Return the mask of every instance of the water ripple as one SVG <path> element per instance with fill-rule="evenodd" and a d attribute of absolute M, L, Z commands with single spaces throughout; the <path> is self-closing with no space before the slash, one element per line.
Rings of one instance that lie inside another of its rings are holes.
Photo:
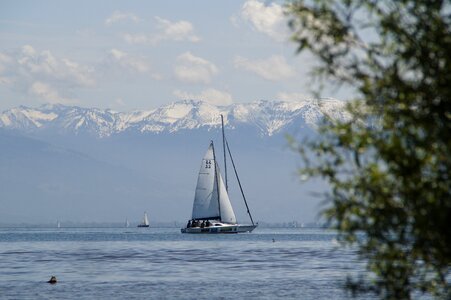
<path fill-rule="evenodd" d="M 263 229 L 252 234 L 234 235 L 181 235 L 177 229 L 151 229 L 147 231 L 128 229 L 54 229 L 38 230 L 10 229 L 0 230 L 0 295 L 5 299 L 146 299 L 272 299 L 276 298 L 293 299 L 347 299 L 349 295 L 342 291 L 343 281 L 347 274 L 363 271 L 363 264 L 357 260 L 355 251 L 348 249 L 340 249 L 333 243 L 334 233 L 326 230 L 270 230 Z M 59 283 L 53 286 L 45 283 L 53 275 L 57 276 Z"/>

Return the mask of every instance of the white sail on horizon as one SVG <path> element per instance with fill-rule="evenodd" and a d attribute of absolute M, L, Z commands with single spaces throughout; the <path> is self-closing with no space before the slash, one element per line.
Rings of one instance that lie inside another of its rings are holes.
<path fill-rule="evenodd" d="M 146 212 L 145 211 L 142 224 L 145 225 L 149 225 L 148 217 Z"/>

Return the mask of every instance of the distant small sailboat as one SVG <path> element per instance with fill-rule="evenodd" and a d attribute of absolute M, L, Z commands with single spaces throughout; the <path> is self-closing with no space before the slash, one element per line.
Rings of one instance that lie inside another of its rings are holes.
<path fill-rule="evenodd" d="M 193 206 L 192 215 L 192 219 L 188 221 L 186 227 L 181 229 L 181 233 L 231 233 L 252 232 L 257 226 L 253 221 L 235 166 L 228 144 L 225 138 L 223 116 L 221 115 L 225 173 L 226 184 L 224 184 L 217 161 L 214 146 L 212 140 L 202 161 L 198 177 Z M 226 159 L 226 146 L 228 151 L 243 198 L 252 224 L 238 224 L 228 194 Z"/>
<path fill-rule="evenodd" d="M 138 227 L 150 227 L 148 217 L 146 212 L 144 212 L 144 216 L 143 219 L 141 223 L 136 226 Z"/>
<path fill-rule="evenodd" d="M 128 218 L 126 218 L 125 225 L 125 226 L 127 229 L 130 225 L 129 220 L 128 222 Z"/>
<path fill-rule="evenodd" d="M 61 224 L 59 220 L 57 220 L 57 228 L 61 228 Z"/>

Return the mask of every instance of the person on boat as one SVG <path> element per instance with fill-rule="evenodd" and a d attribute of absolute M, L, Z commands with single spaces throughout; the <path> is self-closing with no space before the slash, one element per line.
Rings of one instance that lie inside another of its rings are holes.
<path fill-rule="evenodd" d="M 204 219 L 200 225 L 201 228 L 204 228 L 205 226 L 205 221 Z"/>
<path fill-rule="evenodd" d="M 191 220 L 189 220 L 186 227 L 189 228 L 191 227 Z"/>
<path fill-rule="evenodd" d="M 205 226 L 208 227 L 211 225 L 210 221 L 208 220 L 207 219 Z"/>
<path fill-rule="evenodd" d="M 48 281 L 47 282 L 51 284 L 56 284 L 57 282 L 57 280 L 55 276 L 51 276 L 50 280 Z"/>

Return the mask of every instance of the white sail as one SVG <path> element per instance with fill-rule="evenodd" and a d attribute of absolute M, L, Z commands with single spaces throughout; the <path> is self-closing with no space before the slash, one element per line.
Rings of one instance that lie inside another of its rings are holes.
<path fill-rule="evenodd" d="M 181 229 L 181 233 L 228 233 L 251 232 L 259 225 L 254 223 L 248 207 L 229 147 L 224 134 L 224 128 L 223 117 L 221 114 L 225 175 L 227 182 L 226 156 L 226 145 L 237 179 L 252 225 L 238 224 L 229 197 L 226 185 L 224 184 L 215 155 L 214 147 L 212 141 L 203 159 L 199 172 L 192 212 L 192 220 L 188 221 L 186 227 Z M 213 222 L 197 222 L 200 220 L 216 220 Z"/>
<path fill-rule="evenodd" d="M 214 160 L 213 147 L 211 143 L 203 159 L 199 173 L 194 202 L 192 216 L 193 219 L 220 219 L 222 222 L 234 224 L 236 223 L 236 218 L 232 207 L 221 175 Z M 215 172 L 217 172 L 217 179 L 215 176 Z M 218 191 L 218 184 L 219 186 L 219 194 Z"/>
<path fill-rule="evenodd" d="M 236 224 L 236 217 L 234 212 L 227 192 L 221 175 L 218 170 L 219 175 L 218 179 L 218 183 L 220 187 L 219 192 L 220 202 L 219 200 L 220 206 L 221 221 L 225 223 Z"/>
<path fill-rule="evenodd" d="M 217 191 L 215 187 L 215 164 L 213 152 L 213 144 L 210 145 L 202 161 L 198 177 L 193 206 L 192 215 L 192 219 L 220 219 L 219 208 L 219 203 L 217 199 Z"/>
<path fill-rule="evenodd" d="M 145 211 L 144 216 L 142 224 L 145 225 L 149 225 L 148 217 L 146 212 Z"/>

